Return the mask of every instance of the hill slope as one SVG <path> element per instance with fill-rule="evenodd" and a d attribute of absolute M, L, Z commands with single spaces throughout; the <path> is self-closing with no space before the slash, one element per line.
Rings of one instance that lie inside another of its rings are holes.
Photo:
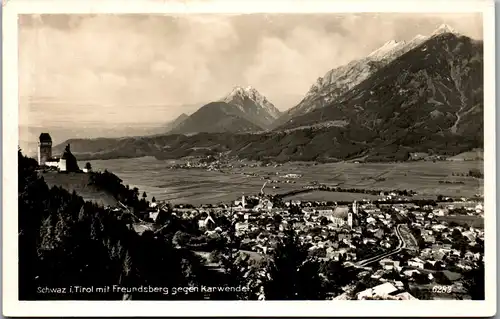
<path fill-rule="evenodd" d="M 235 105 L 224 102 L 213 102 L 205 105 L 171 130 L 172 133 L 179 133 L 184 134 L 204 132 L 212 133 L 213 132 L 234 132 L 259 131 L 263 129 L 247 119 L 245 113 L 240 108 Z"/>
<path fill-rule="evenodd" d="M 470 148 L 481 147 L 483 138 L 483 73 L 482 42 L 451 33 L 435 34 L 424 43 L 393 61 L 357 86 L 339 98 L 332 104 L 289 121 L 277 130 L 314 126 L 321 122 L 344 121 L 346 130 L 356 130 L 359 139 L 377 144 L 397 145 L 425 151 L 427 147 L 433 149 L 438 146 L 444 149 L 460 145 L 470 145 Z"/>
<path fill-rule="evenodd" d="M 170 131 L 175 128 L 179 125 L 190 116 L 186 115 L 188 114 L 183 113 L 182 114 L 177 117 L 177 118 L 172 121 L 168 123 L 167 124 L 166 130 L 167 132 Z"/>
<path fill-rule="evenodd" d="M 100 189 L 97 187 L 90 185 L 89 174 L 79 173 L 74 173 L 62 174 L 50 171 L 42 174 L 45 181 L 49 187 L 57 186 L 65 189 L 71 193 L 74 191 L 86 201 L 91 201 L 103 206 L 117 206 L 117 200 L 110 194 L 104 190 Z"/>

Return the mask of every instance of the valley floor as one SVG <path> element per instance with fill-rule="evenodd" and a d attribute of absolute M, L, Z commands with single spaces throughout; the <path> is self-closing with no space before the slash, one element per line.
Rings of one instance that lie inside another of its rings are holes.
<path fill-rule="evenodd" d="M 258 166 L 256 162 L 236 161 L 219 166 L 186 168 L 188 160 L 160 160 L 150 157 L 128 159 L 102 160 L 90 161 L 94 170 L 109 170 L 121 178 L 125 184 L 136 187 L 159 200 L 168 200 L 173 203 L 206 204 L 213 204 L 232 201 L 244 195 L 258 194 L 265 181 L 269 180 L 264 189 L 265 193 L 276 194 L 298 189 L 317 184 L 323 184 L 334 187 L 379 190 L 412 190 L 417 192 L 416 198 L 434 198 L 438 195 L 454 197 L 469 197 L 483 193 L 483 180 L 464 175 L 471 170 L 483 171 L 483 161 L 456 161 L 385 163 L 338 163 L 318 164 L 307 162 L 291 162 L 280 165 Z M 314 192 L 296 195 L 296 199 L 346 201 L 358 199 L 373 199 L 373 195 L 350 193 Z"/>

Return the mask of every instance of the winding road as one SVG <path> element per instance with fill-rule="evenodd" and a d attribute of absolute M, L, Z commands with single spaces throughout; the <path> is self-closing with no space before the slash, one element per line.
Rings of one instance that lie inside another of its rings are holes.
<path fill-rule="evenodd" d="M 354 266 L 359 267 L 364 267 L 372 263 L 376 262 L 400 252 L 407 247 L 406 242 L 405 242 L 400 229 L 403 224 L 398 224 L 396 227 L 395 232 L 399 240 L 399 243 L 396 249 L 392 250 L 393 251 L 383 253 L 376 256 L 372 257 L 359 261 L 358 262 L 354 264 Z"/>

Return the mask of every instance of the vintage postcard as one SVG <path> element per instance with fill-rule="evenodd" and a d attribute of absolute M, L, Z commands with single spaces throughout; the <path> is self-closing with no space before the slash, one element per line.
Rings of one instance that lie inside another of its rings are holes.
<path fill-rule="evenodd" d="M 3 307 L 5 316 L 262 316 L 493 316 L 496 312 L 496 271 L 494 5 L 488 1 L 45 1 L 7 0 L 3 4 Z"/>

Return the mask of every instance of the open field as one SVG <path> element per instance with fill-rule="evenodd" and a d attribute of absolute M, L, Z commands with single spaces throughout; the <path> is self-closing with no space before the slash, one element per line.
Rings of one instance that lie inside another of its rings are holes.
<path fill-rule="evenodd" d="M 338 192 L 321 191 L 317 190 L 319 191 L 314 191 L 306 193 L 302 193 L 290 196 L 285 197 L 285 200 L 290 200 L 313 201 L 349 201 L 360 200 L 360 198 L 365 199 L 370 199 L 374 200 L 379 198 L 379 196 L 367 194 L 354 193 Z"/>
<path fill-rule="evenodd" d="M 440 216 L 436 218 L 439 220 L 445 221 L 449 223 L 454 222 L 458 224 L 463 226 L 466 225 L 478 228 L 483 228 L 484 226 L 484 218 L 479 216 L 457 215 L 449 215 L 445 216 Z"/>
<path fill-rule="evenodd" d="M 158 160 L 152 157 L 128 159 L 100 160 L 91 161 L 93 168 L 99 170 L 107 169 L 116 174 L 127 184 L 146 192 L 149 198 L 153 196 L 160 200 L 169 200 L 175 203 L 189 203 L 194 204 L 228 202 L 242 196 L 259 193 L 266 177 L 279 182 L 268 184 L 264 191 L 268 193 L 281 193 L 302 188 L 314 182 L 345 188 L 356 188 L 384 190 L 401 189 L 413 190 L 419 193 L 419 197 L 435 198 L 439 194 L 446 196 L 465 197 L 483 193 L 483 180 L 462 176 L 452 176 L 453 173 L 465 173 L 472 169 L 483 171 L 483 161 L 461 161 L 385 163 L 336 163 L 320 164 L 297 162 L 286 163 L 282 166 L 254 167 L 239 167 L 240 162 L 235 162 L 233 169 L 226 169 L 222 172 L 199 169 L 169 169 L 170 164 L 182 161 Z M 366 194 L 339 193 L 327 196 L 340 196 L 336 200 L 350 200 L 366 198 Z M 464 184 L 439 184 L 440 180 L 464 181 Z M 302 177 L 293 179 L 282 177 L 287 174 L 301 174 Z M 306 196 L 314 196 L 321 193 L 313 192 Z M 282 183 L 287 180 L 296 183 Z M 280 187 L 273 190 L 273 186 Z"/>
<path fill-rule="evenodd" d="M 88 185 L 89 181 L 89 175 L 82 173 L 67 173 L 47 172 L 42 175 L 49 187 L 59 186 L 71 192 L 74 190 L 86 201 L 92 201 L 105 206 L 108 205 L 113 206 L 117 203 L 114 197 L 105 192 Z"/>

